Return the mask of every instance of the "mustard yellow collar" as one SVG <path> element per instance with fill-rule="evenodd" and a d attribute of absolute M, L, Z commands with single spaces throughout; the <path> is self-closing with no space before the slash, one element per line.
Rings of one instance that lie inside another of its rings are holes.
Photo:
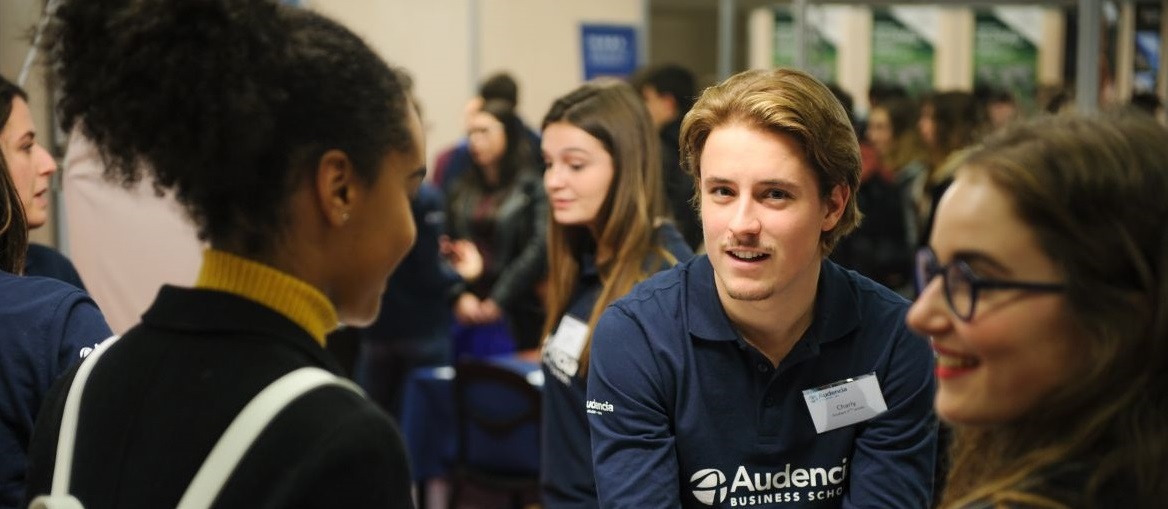
<path fill-rule="evenodd" d="M 257 302 L 278 312 L 304 329 L 323 347 L 326 342 L 326 335 L 338 326 L 338 317 L 332 304 L 319 290 L 299 279 L 266 265 L 219 250 L 207 249 L 203 255 L 203 263 L 194 287 L 231 293 Z"/>

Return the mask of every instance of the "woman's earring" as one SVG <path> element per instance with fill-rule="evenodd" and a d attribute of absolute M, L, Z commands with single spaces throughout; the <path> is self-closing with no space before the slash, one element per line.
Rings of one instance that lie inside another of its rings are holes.
<path fill-rule="evenodd" d="M 342 212 L 341 218 L 342 222 L 343 223 L 347 223 L 350 217 L 350 215 L 348 211 L 344 211 L 346 212 Z"/>

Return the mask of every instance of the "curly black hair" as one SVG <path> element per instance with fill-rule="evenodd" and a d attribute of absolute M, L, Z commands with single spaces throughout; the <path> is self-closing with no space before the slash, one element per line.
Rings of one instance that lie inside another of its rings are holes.
<path fill-rule="evenodd" d="M 45 44 L 63 92 L 60 107 L 63 128 L 78 125 L 100 150 L 107 165 L 105 177 L 130 186 L 149 171 L 159 192 L 172 189 L 195 222 L 202 240 L 229 241 L 250 254 L 264 253 L 288 224 L 287 201 L 296 185 L 310 174 L 326 151 L 336 149 L 347 154 L 361 178 L 370 185 L 376 180 L 379 161 L 389 152 L 408 153 L 416 149 L 408 128 L 409 101 L 399 77 L 361 39 L 337 23 L 312 12 L 283 6 L 268 0 L 87 0 L 67 2 L 57 10 Z"/>

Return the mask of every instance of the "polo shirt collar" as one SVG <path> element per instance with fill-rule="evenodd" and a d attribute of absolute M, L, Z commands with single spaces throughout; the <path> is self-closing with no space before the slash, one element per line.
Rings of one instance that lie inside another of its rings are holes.
<path fill-rule="evenodd" d="M 813 321 L 805 337 L 814 346 L 843 337 L 856 328 L 860 321 L 859 301 L 844 270 L 826 258 L 822 263 L 817 288 Z M 688 333 L 695 338 L 711 341 L 738 341 L 739 334 L 728 318 L 717 294 L 712 266 L 706 254 L 694 258 L 688 265 L 686 272 L 686 306 Z"/>

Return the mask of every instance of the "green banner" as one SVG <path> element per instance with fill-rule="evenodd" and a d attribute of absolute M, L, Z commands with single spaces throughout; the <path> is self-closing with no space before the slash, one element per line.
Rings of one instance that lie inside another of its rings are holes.
<path fill-rule="evenodd" d="M 838 58 L 836 46 L 824 37 L 822 33 L 814 26 L 809 26 L 807 33 L 807 64 L 804 70 L 826 83 L 835 83 L 837 78 L 837 64 Z M 796 26 L 793 14 L 789 8 L 780 6 L 775 8 L 775 21 L 773 52 L 773 66 L 778 67 L 795 67 L 796 34 Z"/>
<path fill-rule="evenodd" d="M 934 77 L 934 47 L 928 39 L 905 24 L 889 8 L 875 8 L 873 12 L 872 45 L 872 84 L 893 84 L 902 86 L 914 97 L 932 90 Z"/>
<path fill-rule="evenodd" d="M 1023 35 L 1002 21 L 992 10 L 983 9 L 976 12 L 973 59 L 975 87 L 988 87 L 995 90 L 1002 90 L 1011 92 L 1022 111 L 1033 111 L 1035 107 L 1037 83 L 1037 46 Z"/>

